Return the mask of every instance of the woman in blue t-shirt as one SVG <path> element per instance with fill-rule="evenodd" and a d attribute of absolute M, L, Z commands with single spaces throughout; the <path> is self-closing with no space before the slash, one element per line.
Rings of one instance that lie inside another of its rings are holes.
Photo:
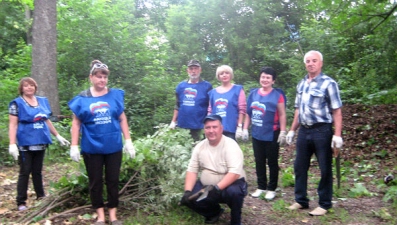
<path fill-rule="evenodd" d="M 124 149 L 132 159 L 135 157 L 135 150 L 131 140 L 126 116 L 124 112 L 124 91 L 119 89 L 109 88 L 107 87 L 109 71 L 108 66 L 98 60 L 94 60 L 91 64 L 91 68 L 89 77 L 92 85 L 88 90 L 83 91 L 77 96 L 72 99 L 68 104 L 73 113 L 72 130 L 72 142 L 70 154 L 73 161 L 79 161 L 80 157 L 79 143 L 80 131 L 81 133 L 81 141 L 80 145 L 89 181 L 90 197 L 92 206 L 96 211 L 98 215 L 97 220 L 95 224 L 100 225 L 105 223 L 104 201 L 102 196 L 103 184 L 106 183 L 107 199 L 108 201 L 107 206 L 109 214 L 109 219 L 113 225 L 123 224 L 117 218 L 116 214 L 118 205 L 118 189 L 119 179 L 122 157 L 123 142 L 121 132 L 125 138 Z M 105 171 L 105 181 L 103 181 L 103 171 Z"/>
<path fill-rule="evenodd" d="M 33 184 L 37 199 L 39 199 L 45 196 L 42 178 L 42 170 L 45 151 L 48 145 L 52 143 L 51 134 L 55 136 L 62 146 L 71 144 L 58 133 L 52 123 L 49 119 L 52 113 L 48 99 L 44 97 L 36 96 L 37 88 L 37 82 L 32 77 L 25 77 L 20 80 L 18 89 L 20 96 L 11 101 L 9 105 L 9 152 L 16 160 L 18 159 L 20 168 L 17 185 L 17 202 L 18 210 L 22 211 L 27 209 L 26 202 L 27 198 L 28 182 L 31 173 Z"/>
<path fill-rule="evenodd" d="M 243 87 L 242 85 L 233 84 L 232 81 L 234 76 L 232 67 L 226 65 L 222 65 L 216 69 L 216 77 L 222 84 L 216 88 L 209 91 L 209 98 L 210 98 L 208 110 L 208 114 L 214 114 L 218 115 L 222 117 L 223 133 L 226 136 L 234 139 L 242 137 L 242 124 L 246 110 L 246 98 Z"/>
<path fill-rule="evenodd" d="M 251 90 L 247 102 L 247 115 L 245 118 L 243 133 L 243 139 L 248 139 L 248 128 L 251 123 L 252 141 L 255 159 L 258 187 L 256 191 L 250 195 L 253 197 L 259 197 L 262 193 L 266 193 L 265 198 L 271 201 L 276 195 L 276 190 L 278 183 L 279 164 L 278 166 L 279 149 L 280 145 L 285 145 L 286 141 L 286 117 L 285 96 L 281 89 L 277 89 L 273 88 L 277 75 L 275 70 L 270 67 L 262 67 L 260 73 L 260 78 L 259 83 L 262 87 Z M 269 182 L 267 181 L 266 168 L 266 163 L 269 167 Z"/>

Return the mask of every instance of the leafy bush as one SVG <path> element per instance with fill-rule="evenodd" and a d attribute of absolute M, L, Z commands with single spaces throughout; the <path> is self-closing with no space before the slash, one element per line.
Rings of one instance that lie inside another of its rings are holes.
<path fill-rule="evenodd" d="M 133 205 L 137 205 L 145 209 L 149 209 L 161 211 L 167 208 L 179 200 L 183 192 L 184 178 L 185 173 L 190 157 L 194 142 L 190 135 L 188 130 L 182 129 L 170 130 L 167 125 L 162 124 L 157 127 L 158 130 L 152 135 L 134 141 L 134 145 L 136 149 L 136 157 L 132 160 L 124 153 L 120 177 L 120 201 L 126 206 Z M 60 178 L 58 182 L 52 185 L 58 190 L 62 189 L 63 193 L 67 192 L 79 197 L 70 201 L 76 204 L 86 204 L 89 198 L 88 181 L 84 167 L 80 161 L 80 171 L 68 172 L 69 175 Z"/>
<path fill-rule="evenodd" d="M 145 193 L 144 195 L 149 207 L 160 210 L 164 209 L 179 200 L 183 191 L 184 179 L 185 172 L 189 161 L 194 142 L 190 135 L 188 130 L 182 129 L 170 130 L 167 125 L 161 124 L 153 135 L 133 141 L 137 152 L 135 160 L 127 160 L 123 163 L 121 177 L 122 183 L 126 182 L 132 176 L 131 171 L 135 171 L 139 174 L 134 182 L 137 186 L 136 190 L 131 190 L 130 193 Z M 125 200 L 130 199 L 134 201 L 134 196 L 124 198 Z M 129 189 L 125 195 L 128 196 Z"/>

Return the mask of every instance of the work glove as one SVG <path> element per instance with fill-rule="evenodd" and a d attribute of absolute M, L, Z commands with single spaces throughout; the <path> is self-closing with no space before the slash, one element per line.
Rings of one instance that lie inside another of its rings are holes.
<path fill-rule="evenodd" d="M 192 194 L 192 192 L 190 191 L 185 191 L 183 196 L 182 197 L 180 201 L 180 205 L 186 205 L 190 202 L 189 199 L 189 198 Z"/>
<path fill-rule="evenodd" d="M 16 144 L 12 144 L 10 145 L 9 146 L 9 154 L 13 156 L 14 160 L 17 160 L 19 155 L 19 150 Z"/>
<path fill-rule="evenodd" d="M 278 137 L 277 144 L 278 142 L 280 146 L 284 146 L 286 143 L 286 131 L 280 131 L 280 133 Z"/>
<path fill-rule="evenodd" d="M 69 146 L 70 144 L 71 143 L 60 135 L 58 134 L 56 137 L 59 142 L 60 142 L 61 146 Z"/>
<path fill-rule="evenodd" d="M 243 129 L 242 134 L 242 140 L 244 141 L 248 141 L 249 136 L 248 129 Z"/>
<path fill-rule="evenodd" d="M 286 137 L 286 141 L 288 145 L 291 145 L 292 144 L 295 133 L 295 132 L 290 130 L 287 135 Z"/>
<path fill-rule="evenodd" d="M 212 199 L 216 199 L 220 197 L 221 195 L 221 191 L 218 186 L 219 185 L 215 185 L 208 193 L 208 197 L 210 197 Z"/>
<path fill-rule="evenodd" d="M 237 127 L 235 135 L 236 140 L 241 139 L 242 139 L 243 133 L 242 127 L 240 126 L 238 127 Z"/>
<path fill-rule="evenodd" d="M 342 137 L 333 135 L 332 140 L 331 147 L 334 148 L 341 149 L 343 145 L 343 142 Z"/>
<path fill-rule="evenodd" d="M 123 147 L 124 152 L 128 154 L 132 159 L 135 158 L 135 149 L 131 140 L 132 139 L 126 139 L 124 145 L 124 149 Z"/>
<path fill-rule="evenodd" d="M 72 145 L 70 148 L 70 156 L 73 161 L 79 162 L 80 158 L 80 153 L 79 146 L 77 145 Z"/>
<path fill-rule="evenodd" d="M 175 129 L 176 125 L 177 124 L 173 121 L 172 120 L 169 126 L 170 129 Z"/>

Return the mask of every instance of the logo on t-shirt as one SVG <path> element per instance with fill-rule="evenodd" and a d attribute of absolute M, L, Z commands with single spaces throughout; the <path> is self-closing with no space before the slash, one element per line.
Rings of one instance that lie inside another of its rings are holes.
<path fill-rule="evenodd" d="M 35 115 L 33 121 L 34 122 L 33 127 L 35 129 L 43 129 L 44 127 L 44 123 L 43 121 L 48 118 L 46 114 L 40 113 L 39 113 Z"/>
<path fill-rule="evenodd" d="M 111 123 L 111 118 L 109 110 L 110 109 L 110 105 L 106 102 L 99 101 L 99 102 L 94 103 L 90 104 L 90 110 L 91 114 L 95 115 L 95 116 L 94 120 L 95 124 L 104 124 Z"/>
<path fill-rule="evenodd" d="M 214 110 L 216 114 L 222 117 L 226 117 L 227 112 L 226 111 L 228 104 L 228 100 L 223 98 L 218 98 L 220 99 L 216 99 L 215 102 L 214 106 L 215 108 Z"/>
<path fill-rule="evenodd" d="M 183 105 L 188 106 L 194 106 L 195 104 L 195 99 L 197 95 L 197 90 L 192 88 L 186 88 L 183 93 L 184 93 Z"/>
<path fill-rule="evenodd" d="M 263 118 L 266 112 L 266 105 L 263 104 L 257 101 L 253 102 L 252 102 L 251 106 L 250 106 L 252 110 L 252 117 L 251 119 L 252 125 L 259 126 L 261 127 L 263 122 Z"/>

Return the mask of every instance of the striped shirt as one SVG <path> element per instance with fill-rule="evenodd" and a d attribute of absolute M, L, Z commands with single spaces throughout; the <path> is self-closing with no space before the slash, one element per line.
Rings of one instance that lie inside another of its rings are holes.
<path fill-rule="evenodd" d="M 322 73 L 317 76 L 308 84 L 308 74 L 301 80 L 297 86 L 297 91 L 295 101 L 295 108 L 299 108 L 299 123 L 306 125 L 312 125 L 316 123 L 333 123 L 332 114 L 332 110 L 342 107 L 342 103 L 337 83 L 333 79 L 328 76 Z"/>

